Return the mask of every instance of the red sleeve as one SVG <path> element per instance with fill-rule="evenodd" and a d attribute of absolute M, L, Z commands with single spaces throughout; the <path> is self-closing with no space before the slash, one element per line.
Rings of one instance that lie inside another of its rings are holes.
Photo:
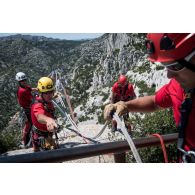
<path fill-rule="evenodd" d="M 21 88 L 18 90 L 18 100 L 19 104 L 23 107 L 26 107 L 26 102 L 27 96 L 26 98 L 26 93 L 25 89 Z"/>
<path fill-rule="evenodd" d="M 37 103 L 33 105 L 33 111 L 35 116 L 37 117 L 38 114 L 45 114 L 45 112 L 44 107 L 42 103 Z"/>
<path fill-rule="evenodd" d="M 30 107 L 32 100 L 31 88 L 29 87 L 23 88 L 19 87 L 17 93 L 18 101 L 20 105 L 24 108 L 30 108 Z"/>
<path fill-rule="evenodd" d="M 36 103 L 32 105 L 31 110 L 31 116 L 33 125 L 37 127 L 39 129 L 45 131 L 47 131 L 47 128 L 45 124 L 40 124 L 42 123 L 38 122 L 37 117 L 38 114 L 45 114 L 44 107 L 42 104 L 43 103 Z"/>
<path fill-rule="evenodd" d="M 23 93 L 24 93 L 19 87 L 19 89 L 17 93 L 18 101 L 22 106 L 22 97 L 24 96 Z"/>
<path fill-rule="evenodd" d="M 172 107 L 173 103 L 172 105 L 172 100 L 169 94 L 170 94 L 169 91 L 169 84 L 167 84 L 163 86 L 160 90 L 156 92 L 155 97 L 155 103 L 159 106 L 163 108 L 165 108 Z"/>
<path fill-rule="evenodd" d="M 136 97 L 136 95 L 134 91 L 133 86 L 134 85 L 130 84 L 128 86 L 128 90 L 129 94 L 127 95 L 134 97 Z"/>
<path fill-rule="evenodd" d="M 117 82 L 113 84 L 115 85 L 112 86 L 112 92 L 115 93 L 116 93 L 117 88 L 118 86 Z"/>
<path fill-rule="evenodd" d="M 30 85 L 26 85 L 28 86 L 24 87 L 30 91 L 32 91 L 32 87 L 31 89 Z"/>

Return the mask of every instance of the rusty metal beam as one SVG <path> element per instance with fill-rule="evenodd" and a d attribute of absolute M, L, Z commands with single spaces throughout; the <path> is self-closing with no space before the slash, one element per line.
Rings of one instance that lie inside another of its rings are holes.
<path fill-rule="evenodd" d="M 126 141 L 114 141 L 116 142 L 111 142 L 96 144 L 87 145 L 79 146 L 72 148 L 65 148 L 54 150 L 41 152 L 24 154 L 17 155 L 11 156 L 6 156 L 0 157 L 0 163 L 31 163 L 52 162 L 62 162 L 70 160 L 74 160 L 89 157 L 101 155 L 111 153 L 122 152 L 130 150 L 129 146 Z M 140 138 L 134 139 L 135 146 L 138 148 L 160 145 L 160 142 L 158 138 L 154 137 L 146 137 L 144 138 Z M 165 143 L 166 144 L 175 142 L 177 140 L 178 134 L 168 134 L 162 136 Z"/>

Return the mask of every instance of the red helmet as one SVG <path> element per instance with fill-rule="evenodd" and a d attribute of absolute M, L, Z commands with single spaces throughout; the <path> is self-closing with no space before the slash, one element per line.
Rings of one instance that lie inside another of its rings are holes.
<path fill-rule="evenodd" d="M 122 75 L 121 74 L 118 80 L 118 84 L 119 83 L 123 86 L 126 84 L 127 80 L 126 76 Z"/>
<path fill-rule="evenodd" d="M 149 55 L 149 60 L 153 62 L 165 62 L 174 61 L 185 58 L 186 56 L 192 52 L 195 48 L 195 34 L 193 33 L 149 33 L 147 36 L 146 46 L 147 48 L 147 52 Z"/>

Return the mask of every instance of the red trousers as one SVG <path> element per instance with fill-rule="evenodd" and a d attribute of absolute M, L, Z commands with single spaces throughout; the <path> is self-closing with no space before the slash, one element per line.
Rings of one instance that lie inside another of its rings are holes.
<path fill-rule="evenodd" d="M 27 122 L 26 120 L 25 125 L 22 132 L 22 140 L 25 146 L 27 145 L 30 140 L 31 136 L 31 131 L 32 125 L 30 113 L 30 109 L 24 109 L 25 113 L 27 117 Z"/>
<path fill-rule="evenodd" d="M 32 126 L 30 122 L 28 121 L 26 121 L 25 124 L 24 129 L 23 127 L 22 140 L 25 146 L 26 145 L 27 145 L 30 139 L 30 135 L 31 127 Z"/>

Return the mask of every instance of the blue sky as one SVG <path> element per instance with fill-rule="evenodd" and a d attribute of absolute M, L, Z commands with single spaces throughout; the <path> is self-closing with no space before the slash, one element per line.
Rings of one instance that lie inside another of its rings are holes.
<path fill-rule="evenodd" d="M 51 38 L 55 38 L 71 40 L 89 39 L 100 37 L 103 33 L 0 33 L 0 37 L 5 36 L 7 36 L 17 34 L 21 34 L 39 36 L 43 36 Z"/>

